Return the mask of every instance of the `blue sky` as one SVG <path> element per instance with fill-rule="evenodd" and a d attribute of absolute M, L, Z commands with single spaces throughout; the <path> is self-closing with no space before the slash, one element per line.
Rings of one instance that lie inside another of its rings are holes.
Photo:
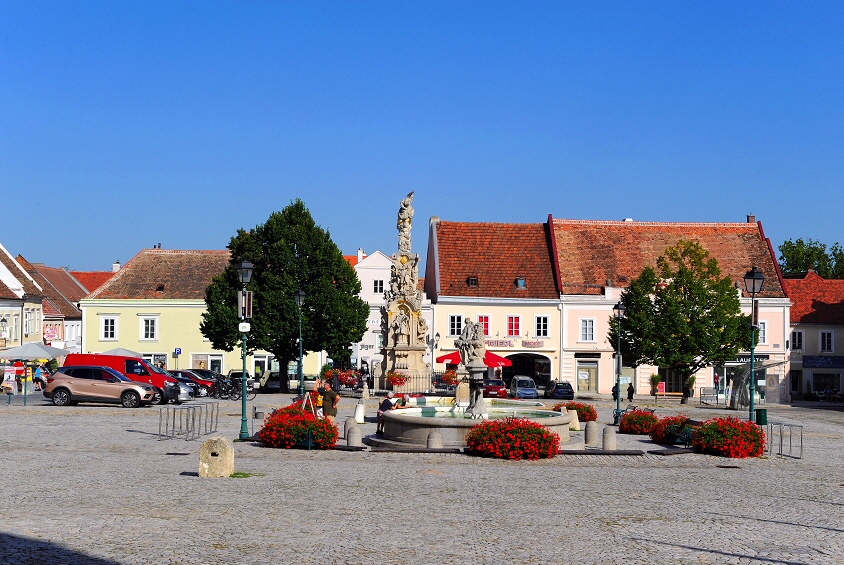
<path fill-rule="evenodd" d="M 746 214 L 755 213 L 775 247 L 786 239 L 813 238 L 828 244 L 844 240 L 839 229 L 844 163 L 844 2 L 92 2 L 7 1 L 0 5 L 0 179 L 4 208 L 0 244 L 29 260 L 79 270 L 104 270 L 159 242 L 168 249 L 222 249 L 238 228 L 251 228 L 299 197 L 344 253 L 396 250 L 395 216 L 400 198 L 415 190 L 414 250 L 424 256 L 430 216 L 455 221 L 544 222 L 549 214 L 561 218 L 655 221 L 744 221 Z"/>

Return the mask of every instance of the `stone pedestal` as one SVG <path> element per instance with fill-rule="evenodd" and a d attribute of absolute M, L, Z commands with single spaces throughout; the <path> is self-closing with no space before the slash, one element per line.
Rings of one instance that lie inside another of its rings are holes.
<path fill-rule="evenodd" d="M 201 444 L 200 451 L 199 477 L 229 477 L 234 471 L 234 451 L 233 442 L 227 438 L 219 437 L 212 437 Z"/>

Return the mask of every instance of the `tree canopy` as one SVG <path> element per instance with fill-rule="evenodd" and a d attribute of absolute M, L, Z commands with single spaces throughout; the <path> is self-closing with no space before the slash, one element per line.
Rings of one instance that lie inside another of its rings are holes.
<path fill-rule="evenodd" d="M 230 265 L 206 289 L 206 309 L 200 327 L 202 334 L 211 341 L 215 348 L 230 351 L 241 344 L 241 335 L 238 331 L 239 314 L 237 306 L 237 296 L 242 287 L 236 268 L 240 260 L 247 259 L 254 264 L 254 273 L 247 289 L 253 291 L 253 315 L 246 345 L 250 352 L 260 349 L 270 352 L 278 359 L 282 368 L 298 357 L 299 313 L 292 294 L 300 288 L 307 294 L 302 309 L 303 351 L 325 351 L 335 360 L 346 358 L 351 344 L 360 340 L 366 329 L 369 307 L 359 296 L 361 285 L 354 270 L 331 239 L 329 234 L 317 225 L 302 201 L 297 199 L 280 212 L 274 212 L 265 223 L 248 232 L 240 228 L 227 247 L 231 253 Z"/>
<path fill-rule="evenodd" d="M 781 271 L 786 275 L 807 272 L 810 268 L 823 278 L 832 279 L 844 279 L 844 250 L 838 242 L 834 243 L 828 250 L 826 245 L 810 238 L 805 242 L 801 237 L 795 241 L 787 240 L 779 246 L 780 255 L 779 259 Z"/>
<path fill-rule="evenodd" d="M 738 293 L 729 277 L 723 276 L 716 260 L 697 242 L 681 240 L 675 245 L 667 249 L 657 262 L 657 269 L 647 267 L 622 293 L 620 300 L 627 310 L 619 323 L 611 319 L 609 341 L 616 349 L 620 329 L 622 358 L 634 366 L 645 364 L 666 368 L 680 375 L 683 383 L 687 383 L 689 377 L 704 367 L 733 359 L 740 350 L 749 348 L 751 339 L 749 317 L 741 314 Z"/>

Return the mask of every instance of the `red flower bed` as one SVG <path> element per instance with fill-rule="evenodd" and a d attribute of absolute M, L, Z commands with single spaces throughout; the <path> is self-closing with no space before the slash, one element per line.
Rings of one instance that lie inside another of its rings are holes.
<path fill-rule="evenodd" d="M 651 438 L 655 443 L 664 444 L 674 443 L 668 437 L 669 427 L 673 431 L 680 431 L 688 420 L 688 416 L 682 413 L 675 416 L 670 416 L 659 418 L 657 422 L 652 426 L 650 433 Z"/>
<path fill-rule="evenodd" d="M 451 386 L 456 385 L 460 382 L 460 378 L 458 376 L 456 370 L 446 370 L 442 375 L 441 382 L 446 385 L 450 385 Z"/>
<path fill-rule="evenodd" d="M 386 378 L 387 383 L 393 386 L 400 386 L 405 385 L 408 379 L 407 375 L 398 371 L 388 371 Z"/>
<path fill-rule="evenodd" d="M 763 428 L 751 422 L 730 417 L 726 418 L 715 418 L 707 421 L 700 425 L 692 436 L 692 445 L 700 451 L 720 455 L 731 458 L 737 458 L 758 457 L 764 454 L 766 446 L 766 436 Z"/>
<path fill-rule="evenodd" d="M 659 420 L 651 411 L 635 410 L 630 412 L 623 414 L 619 425 L 619 432 L 623 433 L 641 435 L 646 435 L 650 434 L 653 427 Z"/>
<path fill-rule="evenodd" d="M 312 433 L 312 447 L 319 449 L 329 449 L 335 446 L 339 435 L 337 427 L 326 420 L 318 419 L 309 411 L 303 411 L 300 405 L 293 405 L 280 409 L 274 410 L 265 421 L 263 426 L 256 435 L 265 446 L 279 448 L 290 448 L 297 444 L 307 440 L 308 430 Z"/>
<path fill-rule="evenodd" d="M 515 460 L 527 459 L 532 460 L 554 457 L 559 449 L 559 436 L 538 423 L 526 419 L 514 418 L 502 418 L 504 419 L 488 420 L 472 428 L 466 436 L 467 447 L 472 453 L 484 456 Z"/>
<path fill-rule="evenodd" d="M 567 402 L 562 402 L 554 405 L 552 409 L 555 411 L 562 411 L 562 408 L 566 408 L 570 411 L 575 410 L 578 415 L 578 419 L 580 422 L 597 421 L 597 412 L 592 404 L 590 405 L 574 401 L 569 401 Z"/>

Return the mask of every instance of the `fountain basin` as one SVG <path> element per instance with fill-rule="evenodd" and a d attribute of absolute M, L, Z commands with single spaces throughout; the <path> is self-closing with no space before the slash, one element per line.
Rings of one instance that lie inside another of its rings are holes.
<path fill-rule="evenodd" d="M 383 416 L 384 420 L 385 439 L 392 444 L 400 444 L 416 447 L 426 447 L 429 433 L 435 429 L 441 434 L 444 448 L 460 448 L 466 446 L 466 436 L 470 429 L 482 421 L 465 416 L 463 407 L 451 406 L 423 406 L 385 412 Z M 569 428 L 572 418 L 570 414 L 517 406 L 499 407 L 487 407 L 489 418 L 517 417 L 527 419 L 541 424 L 560 437 L 561 449 L 580 449 L 584 443 L 578 438 L 572 439 L 569 433 Z M 371 443 L 377 444 L 379 440 L 375 439 Z"/>

